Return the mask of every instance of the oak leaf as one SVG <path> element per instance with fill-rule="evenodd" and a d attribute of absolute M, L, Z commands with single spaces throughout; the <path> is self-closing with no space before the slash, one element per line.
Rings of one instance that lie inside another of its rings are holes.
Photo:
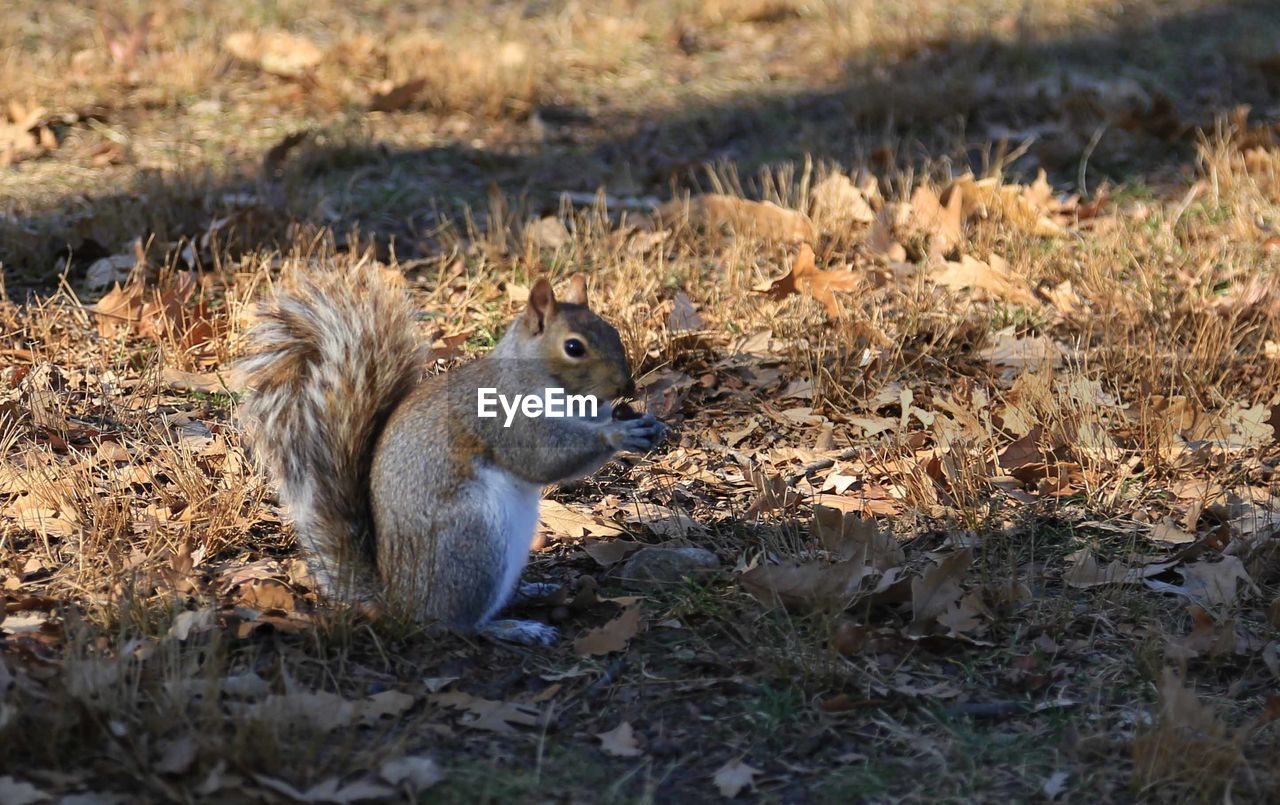
<path fill-rule="evenodd" d="M 639 606 L 634 604 L 625 608 L 621 614 L 602 626 L 592 630 L 575 640 L 574 649 L 577 656 L 597 656 L 625 650 L 630 640 L 640 632 L 642 613 Z"/>
<path fill-rule="evenodd" d="M 728 762 L 721 767 L 714 773 L 713 780 L 718 790 L 722 796 L 731 799 L 735 797 L 745 788 L 754 788 L 754 779 L 761 771 L 746 764 L 739 758 Z"/>
<path fill-rule="evenodd" d="M 816 237 L 816 228 L 805 214 L 768 202 L 754 201 L 721 194 L 702 194 L 689 199 L 687 204 L 678 200 L 662 205 L 657 212 L 658 220 L 665 222 L 677 221 L 686 208 L 689 222 L 709 229 L 727 227 L 739 234 L 753 234 L 763 239 L 787 242 L 809 241 Z"/>
<path fill-rule="evenodd" d="M 1034 305 L 1035 300 L 1024 279 L 1012 273 L 1006 261 L 997 255 L 992 255 L 987 263 L 967 255 L 963 255 L 959 261 L 947 261 L 933 271 L 931 277 L 933 281 L 954 291 L 967 290 L 979 290 L 994 299 L 1024 305 Z"/>
<path fill-rule="evenodd" d="M 754 291 L 766 294 L 777 301 L 796 293 L 806 293 L 823 304 L 830 316 L 834 317 L 840 314 L 841 308 L 834 295 L 835 291 L 847 292 L 855 290 L 860 286 L 860 277 L 852 271 L 846 270 L 833 271 L 819 270 L 816 266 L 816 256 L 811 246 L 805 242 L 801 247 L 786 275 L 755 287 Z"/>
<path fill-rule="evenodd" d="M 635 757 L 643 754 L 637 742 L 632 725 L 626 721 L 621 721 L 617 727 L 612 730 L 595 735 L 600 739 L 602 749 L 606 754 L 616 757 Z"/>

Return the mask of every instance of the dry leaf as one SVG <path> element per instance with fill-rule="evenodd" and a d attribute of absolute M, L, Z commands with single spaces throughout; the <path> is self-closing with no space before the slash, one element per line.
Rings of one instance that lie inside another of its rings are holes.
<path fill-rule="evenodd" d="M 546 216 L 528 224 L 525 228 L 524 233 L 525 241 L 533 247 L 539 249 L 554 251 L 562 248 L 572 241 L 572 235 L 566 226 L 557 216 Z"/>
<path fill-rule="evenodd" d="M 857 560 L 832 563 L 815 561 L 798 564 L 762 565 L 749 569 L 740 576 L 740 582 L 747 591 L 763 603 L 770 606 L 780 605 L 796 611 L 821 610 L 839 611 L 848 607 L 862 590 L 863 580 L 877 573 L 875 569 Z"/>
<path fill-rule="evenodd" d="M 1196 536 L 1179 528 L 1171 518 L 1165 517 L 1153 527 L 1150 536 L 1153 541 L 1175 544 L 1188 544 L 1196 541 Z"/>
<path fill-rule="evenodd" d="M 137 254 L 131 252 L 119 254 L 101 258 L 92 263 L 86 271 L 85 287 L 91 290 L 96 290 L 128 281 L 131 270 L 138 264 Z"/>
<path fill-rule="evenodd" d="M 384 717 L 395 717 L 401 715 L 412 707 L 416 702 L 416 697 L 410 694 L 395 690 L 386 690 L 370 695 L 360 703 L 359 712 L 360 719 L 367 724 L 372 724 Z"/>
<path fill-rule="evenodd" d="M 245 713 L 259 720 L 288 727 L 306 727 L 321 732 L 329 732 L 356 722 L 360 712 L 360 705 L 337 694 L 325 691 L 306 691 L 267 696 L 258 702 L 244 707 Z"/>
<path fill-rule="evenodd" d="M 979 354 L 982 358 L 996 365 L 1032 372 L 1044 366 L 1060 366 L 1064 358 L 1064 349 L 1048 336 L 1019 337 L 1014 334 L 1013 328 L 1007 328 L 992 334 L 992 345 L 981 350 Z"/>
<path fill-rule="evenodd" d="M 687 206 L 689 222 L 708 229 L 727 227 L 740 235 L 752 234 L 763 239 L 787 242 L 812 241 L 816 236 L 816 229 L 807 216 L 796 211 L 780 207 L 770 202 L 759 202 L 721 194 L 704 194 L 690 198 Z M 686 205 L 680 201 L 673 201 L 661 206 L 657 212 L 657 218 L 665 223 L 678 220 Z"/>
<path fill-rule="evenodd" d="M 1075 290 L 1070 280 L 1065 280 L 1044 293 L 1049 301 L 1062 316 L 1069 317 L 1083 313 L 1085 309 L 1085 302 Z"/>
<path fill-rule="evenodd" d="M 869 254 L 891 264 L 898 264 L 906 261 L 907 255 L 905 248 L 899 241 L 900 234 L 905 238 L 908 233 L 904 231 L 911 219 L 912 209 L 910 204 L 902 203 L 887 204 L 881 209 L 867 235 L 864 245 Z"/>
<path fill-rule="evenodd" d="M 964 218 L 988 218 L 1005 223 L 1027 234 L 1044 237 L 1056 237 L 1064 234 L 1063 228 L 1050 217 L 1058 207 L 1045 173 L 1042 169 L 1032 185 L 1003 184 L 995 177 L 975 181 L 972 176 L 965 176 L 953 183 L 950 191 L 963 196 Z"/>
<path fill-rule="evenodd" d="M 626 607 L 620 615 L 602 626 L 588 632 L 575 640 L 574 649 L 577 656 L 597 656 L 625 650 L 630 640 L 639 633 L 643 613 L 638 605 L 631 605 Z"/>
<path fill-rule="evenodd" d="M 625 521 L 629 524 L 640 525 L 655 535 L 670 540 L 685 539 L 704 530 L 694 519 L 687 514 L 656 505 L 647 505 L 639 511 L 628 515 Z"/>
<path fill-rule="evenodd" d="M 1185 686 L 1173 669 L 1165 667 L 1159 687 L 1159 710 L 1153 726 L 1140 731 L 1131 744 L 1136 772 L 1146 779 L 1165 779 L 1184 772 L 1188 761 L 1218 769 L 1230 769 L 1239 763 L 1241 742 L 1229 739 L 1225 725 L 1213 710 L 1201 702 L 1193 690 Z"/>
<path fill-rule="evenodd" d="M 470 714 L 460 723 L 464 726 L 502 734 L 513 734 L 517 732 L 512 726 L 534 727 L 541 723 L 543 714 L 538 708 L 520 704 L 484 699 L 462 692 L 455 691 L 435 694 L 429 697 L 429 701 L 440 706 L 466 710 Z"/>
<path fill-rule="evenodd" d="M 1179 561 L 1160 562 L 1130 567 L 1114 559 L 1106 568 L 1101 567 L 1092 553 L 1086 549 L 1067 557 L 1072 560 L 1072 564 L 1063 575 L 1063 579 L 1070 587 L 1083 588 L 1114 584 L 1136 583 L 1164 572 L 1177 565 Z"/>
<path fill-rule="evenodd" d="M 834 295 L 835 290 L 845 292 L 856 290 L 860 283 L 860 276 L 849 270 L 829 271 L 817 269 L 814 250 L 806 243 L 801 246 L 788 273 L 784 276 L 757 286 L 752 290 L 767 294 L 771 299 L 779 300 L 796 293 L 806 293 L 823 304 L 830 316 L 840 315 L 841 309 Z"/>
<path fill-rule="evenodd" d="M 667 320 L 667 328 L 674 333 L 679 333 L 702 330 L 705 326 L 705 322 L 693 306 L 687 295 L 682 290 L 675 295 L 673 309 Z"/>
<path fill-rule="evenodd" d="M 433 786 L 445 778 L 445 774 L 433 759 L 425 756 L 407 756 L 384 762 L 379 769 L 379 775 L 387 782 L 395 786 L 408 785 L 415 791 L 423 791 Z"/>
<path fill-rule="evenodd" d="M 324 57 L 324 52 L 307 38 L 283 32 L 258 33 L 253 31 L 238 31 L 227 36 L 223 43 L 226 50 L 240 60 L 257 64 L 263 71 L 281 77 L 295 79 L 304 77 L 320 64 Z"/>
<path fill-rule="evenodd" d="M 1223 556 L 1220 561 L 1212 562 L 1205 560 L 1185 565 L 1180 570 L 1188 596 L 1209 607 L 1220 607 L 1235 603 L 1241 583 L 1254 592 L 1258 593 L 1258 588 L 1246 571 L 1241 559 L 1236 556 Z"/>
<path fill-rule="evenodd" d="M 937 616 L 936 621 L 947 629 L 949 635 L 957 636 L 976 630 L 982 623 L 980 616 L 989 614 L 982 602 L 980 594 L 976 592 L 970 592 L 957 601 L 950 604 L 941 614 Z"/>
<path fill-rule="evenodd" d="M 191 634 L 206 631 L 214 626 L 216 614 L 212 608 L 197 610 L 184 610 L 175 617 L 166 635 L 181 642 L 186 640 Z"/>
<path fill-rule="evenodd" d="M 603 567 L 609 567 L 624 559 L 633 552 L 641 548 L 641 544 L 633 541 L 615 539 L 611 540 L 587 540 L 581 545 L 585 552 L 594 560 Z"/>
<path fill-rule="evenodd" d="M 839 173 L 833 173 L 814 186 L 811 192 L 811 209 L 814 220 L 830 225 L 829 228 L 848 229 L 857 224 L 869 224 L 875 220 L 876 214 L 858 187 L 846 175 Z"/>
<path fill-rule="evenodd" d="M 202 373 L 190 372 L 169 368 L 163 368 L 160 374 L 160 380 L 167 388 L 177 391 L 213 393 L 226 391 L 227 387 L 222 378 L 216 373 Z"/>
<path fill-rule="evenodd" d="M 929 256 L 939 257 L 950 252 L 964 240 L 962 209 L 963 198 L 961 194 L 953 190 L 944 194 L 947 200 L 945 206 L 934 191 L 926 185 L 920 185 L 911 197 L 912 223 L 916 230 L 929 238 Z"/>
<path fill-rule="evenodd" d="M 1067 782 L 1070 775 L 1065 771 L 1059 770 L 1052 773 L 1044 782 L 1041 787 L 1041 792 L 1051 801 L 1056 799 L 1067 790 Z"/>
<path fill-rule="evenodd" d="M 530 290 L 527 286 L 512 282 L 506 282 L 505 286 L 508 298 L 512 302 L 523 304 L 528 302 Z"/>
<path fill-rule="evenodd" d="M 92 307 L 100 337 L 110 339 L 122 331 L 130 333 L 142 319 L 144 289 L 140 283 L 131 283 L 124 286 L 118 284 Z"/>
<path fill-rule="evenodd" d="M 28 108 L 13 100 L 9 100 L 9 123 L 0 118 L 0 167 L 41 156 L 56 148 L 58 144 L 50 126 L 54 121 L 43 108 L 37 107 Z"/>
<path fill-rule="evenodd" d="M 1212 711 L 1200 702 L 1194 691 L 1184 685 L 1173 669 L 1165 668 L 1158 688 L 1160 701 L 1160 719 L 1171 725 L 1209 733 L 1218 731 L 1220 722 Z"/>
<path fill-rule="evenodd" d="M 427 84 L 425 79 L 418 78 L 397 84 L 387 81 L 381 83 L 370 95 L 369 106 L 370 111 L 381 112 L 390 112 L 402 110 L 412 104 L 420 94 Z"/>
<path fill-rule="evenodd" d="M 240 586 L 239 591 L 240 600 L 247 606 L 262 611 L 281 610 L 288 611 L 294 609 L 294 597 L 292 591 L 283 583 L 273 580 L 254 580 Z"/>
<path fill-rule="evenodd" d="M 811 529 L 825 549 L 831 553 L 832 557 L 840 561 L 855 560 L 882 572 L 905 563 L 906 558 L 900 543 L 891 535 L 880 531 L 874 519 L 862 517 L 858 514 L 820 505 L 814 505 Z"/>
<path fill-rule="evenodd" d="M 592 515 L 578 511 L 556 501 L 544 500 L 540 506 L 539 520 L 546 529 L 559 536 L 575 539 L 587 536 L 610 537 L 621 535 L 625 533 L 622 529 L 616 526 L 599 522 Z"/>
<path fill-rule="evenodd" d="M 606 754 L 617 757 L 635 757 L 643 754 L 638 744 L 631 724 L 623 720 L 617 727 L 612 730 L 603 733 L 599 733 L 595 736 L 600 739 L 602 749 Z"/>
<path fill-rule="evenodd" d="M 1036 301 L 1024 280 L 1011 272 L 1006 261 L 994 254 L 987 263 L 963 254 L 959 262 L 949 261 L 944 263 L 931 274 L 931 280 L 952 290 L 972 289 L 984 291 L 993 298 L 1022 305 L 1032 305 Z"/>
<path fill-rule="evenodd" d="M 944 558 L 941 562 L 926 569 L 921 577 L 913 579 L 911 583 L 913 622 L 917 624 L 925 624 L 933 622 L 961 597 L 963 592 L 960 582 L 964 577 L 972 559 L 971 551 L 966 549 L 957 551 Z"/>
<path fill-rule="evenodd" d="M 1217 657 L 1245 650 L 1249 641 L 1238 640 L 1234 619 L 1228 619 L 1220 624 L 1201 606 L 1193 604 L 1186 608 L 1192 619 L 1192 631 L 1180 640 L 1170 642 L 1166 647 L 1165 654 L 1169 659 L 1182 660 L 1203 656 Z"/>
<path fill-rule="evenodd" d="M 762 772 L 758 769 L 745 764 L 740 758 L 727 762 L 714 773 L 713 779 L 716 786 L 721 795 L 731 799 L 735 797 L 745 788 L 754 788 L 754 777 Z"/>

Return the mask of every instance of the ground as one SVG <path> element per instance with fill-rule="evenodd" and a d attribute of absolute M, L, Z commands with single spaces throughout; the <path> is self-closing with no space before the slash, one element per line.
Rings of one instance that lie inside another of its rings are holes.
<path fill-rule="evenodd" d="M 1267 1 L 636 0 L 397 3 L 382 0 L 86 4 L 9 0 L 0 30 L 0 248 L 5 294 L 0 306 L 0 801 L 141 801 L 874 801 L 1276 801 L 1280 788 L 1280 507 L 1274 497 L 1280 420 L 1280 10 Z M 638 404 L 672 425 L 671 439 L 647 456 L 625 456 L 586 482 L 549 489 L 528 578 L 562 583 L 562 596 L 522 612 L 558 624 L 564 639 L 545 649 L 490 644 L 318 602 L 275 494 L 242 444 L 234 363 L 256 299 L 315 264 L 377 266 L 419 303 L 434 373 L 486 351 L 538 276 L 588 275 L 594 308 L 618 326 L 639 381 Z M 648 546 L 706 548 L 719 565 L 644 583 L 635 559 Z"/>

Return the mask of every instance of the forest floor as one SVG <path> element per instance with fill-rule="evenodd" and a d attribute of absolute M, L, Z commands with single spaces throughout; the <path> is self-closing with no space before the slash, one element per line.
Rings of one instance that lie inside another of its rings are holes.
<path fill-rule="evenodd" d="M 1280 126 L 1280 8 L 1269 2 L 1178 0 L 640 0 L 401 3 L 371 0 L 129 2 L 110 13 L 82 4 L 10 0 L 0 18 L 0 737 L 0 802 L 188 801 L 697 802 L 726 798 L 773 802 L 1278 801 L 1280 789 Z M 378 264 L 413 292 L 437 372 L 490 348 L 536 278 L 588 274 L 594 309 L 618 325 L 639 381 L 638 404 L 673 425 L 670 440 L 647 456 L 626 456 L 582 484 L 549 489 L 527 576 L 563 584 L 562 598 L 526 611 L 561 627 L 558 645 L 519 649 L 338 611 L 317 600 L 275 495 L 242 446 L 234 371 L 253 303 L 285 276 L 316 264 Z M 713 552 L 716 565 L 690 563 L 689 546 Z"/>

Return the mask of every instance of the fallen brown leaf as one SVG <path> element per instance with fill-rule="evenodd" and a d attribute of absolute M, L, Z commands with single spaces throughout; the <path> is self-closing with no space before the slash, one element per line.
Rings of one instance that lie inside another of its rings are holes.
<path fill-rule="evenodd" d="M 966 255 L 962 255 L 960 261 L 947 261 L 932 272 L 931 278 L 934 282 L 952 290 L 978 290 L 984 292 L 994 299 L 1025 305 L 1035 305 L 1035 299 L 1024 280 L 1011 272 L 1006 261 L 996 255 L 992 255 L 987 263 Z"/>
<path fill-rule="evenodd" d="M 832 563 L 820 561 L 774 565 L 763 564 L 748 570 L 740 576 L 740 582 L 747 591 L 763 603 L 770 606 L 780 605 L 796 611 L 820 610 L 837 611 L 845 609 L 852 603 L 862 589 L 863 580 L 877 572 L 859 560 Z"/>
<path fill-rule="evenodd" d="M 752 234 L 763 239 L 787 242 L 812 241 L 816 236 L 816 227 L 803 213 L 780 207 L 770 202 L 761 202 L 720 194 L 703 194 L 689 199 L 687 205 L 688 221 L 708 229 L 727 227 L 736 233 L 744 235 Z M 678 200 L 666 203 L 657 210 L 657 218 L 665 224 L 678 220 L 686 209 L 686 203 Z"/>
<path fill-rule="evenodd" d="M 397 84 L 388 81 L 380 83 L 370 96 L 369 105 L 370 111 L 381 112 L 390 112 L 402 110 L 412 104 L 425 88 L 427 84 L 426 79 L 416 78 Z"/>
<path fill-rule="evenodd" d="M 1072 564 L 1063 575 L 1063 580 L 1070 586 L 1080 588 L 1117 584 L 1136 583 L 1164 572 L 1178 564 L 1178 560 L 1133 566 L 1128 566 L 1115 559 L 1104 568 L 1099 565 L 1095 556 L 1087 549 L 1071 555 Z"/>
<path fill-rule="evenodd" d="M 469 715 L 460 723 L 464 726 L 502 734 L 516 734 L 514 726 L 533 727 L 542 722 L 543 712 L 537 708 L 526 705 L 480 698 L 464 692 L 454 691 L 431 695 L 429 701 L 437 705 L 450 708 L 466 710 Z"/>
<path fill-rule="evenodd" d="M 582 545 L 583 550 L 602 567 L 609 567 L 624 559 L 630 554 L 642 547 L 641 543 L 618 539 L 610 540 L 587 540 Z"/>
<path fill-rule="evenodd" d="M 911 197 L 912 223 L 916 230 L 926 236 L 929 241 L 929 256 L 940 257 L 950 252 L 964 240 L 962 208 L 963 199 L 960 193 L 954 190 L 944 193 L 946 200 L 945 205 L 933 190 L 926 185 L 920 185 Z"/>
<path fill-rule="evenodd" d="M 957 551 L 947 556 L 940 562 L 926 569 L 921 576 L 913 580 L 911 585 L 913 622 L 917 624 L 931 624 L 959 599 L 963 592 L 960 582 L 964 577 L 972 560 L 972 552 L 967 549 Z"/>
<path fill-rule="evenodd" d="M 761 771 L 742 762 L 741 757 L 727 762 L 714 773 L 713 780 L 719 793 L 724 797 L 731 799 L 737 796 L 743 789 L 754 788 L 754 779 Z"/>
<path fill-rule="evenodd" d="M 245 30 L 231 33 L 223 41 L 224 48 L 238 59 L 255 64 L 265 72 L 279 77 L 295 79 L 304 77 L 320 64 L 324 57 L 324 52 L 310 40 L 304 37 L 280 31 L 264 33 Z"/>
<path fill-rule="evenodd" d="M 599 521 L 591 514 L 576 510 L 556 501 L 544 500 L 541 506 L 539 516 L 540 523 L 548 530 L 557 536 L 577 539 L 588 536 L 603 537 L 614 537 L 625 533 L 620 527 Z"/>
<path fill-rule="evenodd" d="M 771 299 L 779 300 L 796 293 L 806 293 L 823 304 L 830 316 L 834 317 L 840 315 L 841 309 L 834 295 L 835 291 L 849 292 L 857 289 L 860 284 L 860 276 L 849 270 L 830 271 L 817 269 L 814 251 L 808 243 L 803 243 L 788 273 L 782 277 L 757 286 L 752 290 L 768 295 Z"/>
<path fill-rule="evenodd" d="M 636 757 L 644 754 L 638 745 L 631 723 L 622 720 L 615 729 L 595 735 L 600 739 L 602 749 L 606 754 L 616 757 Z"/>
<path fill-rule="evenodd" d="M 630 640 L 638 634 L 642 620 L 642 611 L 636 603 L 626 607 L 621 614 L 602 626 L 588 632 L 575 640 L 574 651 L 579 656 L 597 656 L 625 650 Z"/>
<path fill-rule="evenodd" d="M 842 561 L 855 560 L 882 572 L 905 563 L 906 557 L 899 542 L 890 534 L 881 532 L 874 519 L 822 505 L 814 505 L 811 529 L 821 543 L 835 559 Z"/>
<path fill-rule="evenodd" d="M 827 225 L 829 228 L 848 229 L 858 224 L 869 224 L 875 220 L 876 216 L 875 212 L 859 188 L 846 175 L 839 173 L 833 173 L 814 186 L 811 192 L 811 208 L 813 219 Z"/>

